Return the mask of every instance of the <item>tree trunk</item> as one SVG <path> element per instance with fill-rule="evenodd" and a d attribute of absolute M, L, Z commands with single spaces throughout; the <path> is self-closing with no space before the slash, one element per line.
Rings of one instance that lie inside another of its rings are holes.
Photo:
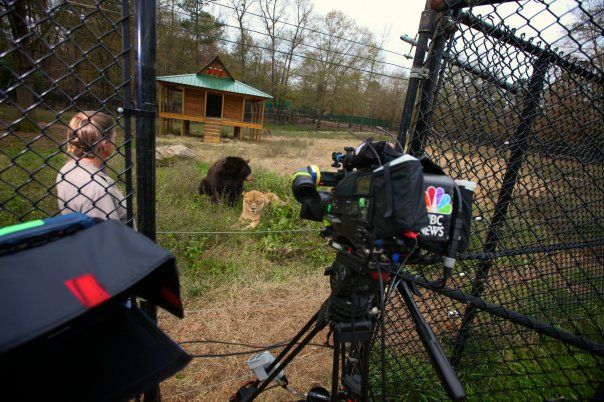
<path fill-rule="evenodd" d="M 25 5 L 26 1 L 18 1 L 14 3 L 12 11 L 8 13 L 12 36 L 13 36 L 13 42 L 16 42 L 23 38 L 17 47 L 19 48 L 14 52 L 15 66 L 15 71 L 19 76 L 21 83 L 16 89 L 16 104 L 23 110 L 31 106 L 34 102 L 33 93 L 27 88 L 29 80 L 23 77 L 31 67 L 26 54 L 27 49 L 31 50 L 28 44 L 29 40 L 27 38 L 29 31 L 27 25 L 26 18 L 27 10 Z M 35 58 L 34 55 L 30 55 L 31 59 Z M 33 115 L 33 110 L 30 114 Z"/>

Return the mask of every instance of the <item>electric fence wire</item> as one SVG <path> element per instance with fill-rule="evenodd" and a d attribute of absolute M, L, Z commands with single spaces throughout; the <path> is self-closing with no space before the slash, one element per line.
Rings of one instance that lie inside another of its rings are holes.
<path fill-rule="evenodd" d="M 306 30 L 340 40 L 349 42 L 368 47 L 389 53 L 405 57 L 407 55 L 391 50 L 387 49 L 377 46 L 356 41 L 351 39 L 340 36 L 334 35 L 308 27 L 300 27 L 301 29 Z M 219 3 L 215 0 L 209 0 L 209 3 L 222 7 L 231 9 L 232 10 L 237 10 L 235 7 Z M 278 19 L 274 21 L 289 26 L 296 27 L 298 26 L 287 21 L 282 21 Z M 264 19 L 264 16 L 248 11 L 245 13 L 256 17 Z"/>
<path fill-rule="evenodd" d="M 295 57 L 335 66 L 370 74 L 374 76 L 378 76 L 405 81 L 409 81 L 408 77 L 385 74 L 386 73 L 380 73 L 345 64 L 338 63 L 293 53 L 292 56 Z M 208 35 L 204 35 L 204 38 L 212 40 L 225 42 L 240 45 L 240 41 L 235 41 L 217 36 Z M 276 53 L 289 55 L 289 53 L 284 51 L 273 49 L 259 45 L 249 44 L 245 44 L 245 46 L 252 47 L 262 50 L 269 51 L 273 51 Z M 179 30 L 194 35 L 199 35 L 199 34 L 183 27 L 174 27 Z M 161 23 L 157 24 L 166 27 L 170 27 L 170 24 Z"/>
<path fill-rule="evenodd" d="M 247 231 L 183 231 L 156 231 L 156 234 L 162 234 L 169 235 L 167 234 L 184 235 L 222 235 L 227 234 L 250 235 L 261 235 L 265 234 L 286 233 L 303 233 L 320 232 L 320 229 L 291 229 L 287 230 L 269 230 Z"/>
<path fill-rule="evenodd" d="M 298 304 L 305 302 L 316 301 L 321 301 L 325 298 L 313 297 L 298 299 L 294 300 L 282 301 L 278 303 L 256 304 L 252 304 L 229 306 L 224 306 L 211 308 L 195 309 L 187 309 L 185 313 L 190 314 L 205 313 L 213 311 L 221 311 L 232 309 L 236 309 L 259 308 L 266 308 L 279 307 L 287 305 Z"/>
<path fill-rule="evenodd" d="M 296 43 L 300 46 L 308 47 L 309 48 L 335 54 L 354 57 L 363 60 L 370 61 L 377 64 L 388 65 L 407 70 L 411 70 L 411 67 L 404 66 L 386 61 L 382 61 L 353 54 L 344 52 L 339 52 L 302 42 L 279 36 L 273 35 L 260 31 L 249 28 L 244 28 L 229 24 L 224 22 L 220 22 L 219 25 L 229 28 L 246 31 L 265 36 L 270 37 L 291 43 Z M 185 12 L 176 10 L 171 10 L 164 7 L 159 9 L 168 12 L 173 12 L 185 16 L 189 16 Z M 239 45 L 246 46 L 249 44 L 237 42 Z M 362 46 L 370 46 L 366 44 Z"/>

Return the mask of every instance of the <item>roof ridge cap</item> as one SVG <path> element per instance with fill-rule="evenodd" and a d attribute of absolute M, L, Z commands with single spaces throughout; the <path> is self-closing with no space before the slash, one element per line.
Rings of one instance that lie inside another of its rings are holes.
<path fill-rule="evenodd" d="M 173 75 L 159 76 L 155 78 L 162 78 L 177 77 L 186 76 L 197 75 L 194 73 L 192 74 L 179 74 Z"/>

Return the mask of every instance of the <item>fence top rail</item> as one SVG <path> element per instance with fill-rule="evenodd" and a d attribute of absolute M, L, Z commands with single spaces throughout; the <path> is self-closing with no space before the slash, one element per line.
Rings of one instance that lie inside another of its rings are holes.
<path fill-rule="evenodd" d="M 510 2 L 518 0 L 431 0 L 430 7 L 435 11 L 442 12 L 451 9 L 458 9 L 468 7 L 472 7 Z"/>
<path fill-rule="evenodd" d="M 497 77 L 485 69 L 478 68 L 471 65 L 459 59 L 458 55 L 452 54 L 454 55 L 446 54 L 446 52 L 443 56 L 445 60 L 462 69 L 488 82 L 489 82 L 502 89 L 510 92 L 513 94 L 517 94 L 520 90 L 521 87 L 519 85 L 510 83 L 503 78 Z"/>
<path fill-rule="evenodd" d="M 503 42 L 535 56 L 544 58 L 549 62 L 562 68 L 569 72 L 595 82 L 604 86 L 604 76 L 600 73 L 595 73 L 581 66 L 574 62 L 568 60 L 550 49 L 545 49 L 535 44 L 530 40 L 526 40 L 515 35 L 513 30 L 503 25 L 499 26 L 492 25 L 480 17 L 468 12 L 461 12 L 458 17 L 460 22 L 469 27 L 477 30 L 488 36 L 501 40 Z"/>

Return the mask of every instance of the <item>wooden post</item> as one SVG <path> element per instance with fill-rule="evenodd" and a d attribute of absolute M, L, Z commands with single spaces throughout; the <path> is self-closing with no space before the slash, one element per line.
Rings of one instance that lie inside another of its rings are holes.
<path fill-rule="evenodd" d="M 264 121 L 265 105 L 266 101 L 263 101 L 262 103 L 262 107 L 260 124 L 261 128 L 259 129 L 258 138 L 258 142 L 261 142 L 262 138 L 262 133 Z"/>
<path fill-rule="evenodd" d="M 242 108 L 241 118 L 241 122 L 244 122 L 245 114 L 245 104 L 246 100 L 245 97 L 243 97 Z"/>
<path fill-rule="evenodd" d="M 223 119 L 224 117 L 224 111 L 225 99 L 224 94 L 225 93 L 221 94 L 222 98 L 221 107 L 221 114 L 220 118 Z"/>
<path fill-rule="evenodd" d="M 158 100 L 159 98 L 158 105 L 158 113 L 161 113 L 162 111 L 162 102 L 163 104 L 162 89 L 163 85 L 160 83 L 159 82 L 158 89 Z"/>
<path fill-rule="evenodd" d="M 187 109 L 185 108 L 186 102 L 186 87 L 183 87 L 182 92 L 182 115 L 184 115 L 186 114 L 185 110 Z"/>
<path fill-rule="evenodd" d="M 160 83 L 158 83 L 158 96 L 157 98 L 159 99 L 158 104 L 158 115 L 161 115 L 162 109 L 163 98 L 162 95 L 163 95 L 162 90 L 163 85 Z M 162 118 L 158 116 L 159 130 L 159 136 L 162 136 L 164 132 L 164 122 Z"/>
<path fill-rule="evenodd" d="M 204 93 L 204 105 L 203 116 L 206 117 L 207 117 L 207 112 L 206 114 L 207 108 L 207 90 L 205 90 Z"/>
<path fill-rule="evenodd" d="M 180 135 L 183 136 L 185 135 L 185 120 L 183 120 L 185 119 L 181 120 L 181 126 Z"/>
<path fill-rule="evenodd" d="M 237 126 L 235 126 L 234 129 L 234 138 L 239 139 L 241 139 L 241 134 L 242 128 Z"/>

